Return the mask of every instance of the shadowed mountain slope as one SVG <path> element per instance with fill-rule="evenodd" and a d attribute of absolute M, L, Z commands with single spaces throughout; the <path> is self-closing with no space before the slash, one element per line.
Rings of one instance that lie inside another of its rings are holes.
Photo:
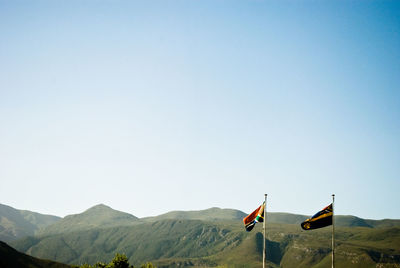
<path fill-rule="evenodd" d="M 70 266 L 63 264 L 47 260 L 42 260 L 19 252 L 9 246 L 5 243 L 0 241 L 0 267 L 9 268 L 70 268 Z"/>

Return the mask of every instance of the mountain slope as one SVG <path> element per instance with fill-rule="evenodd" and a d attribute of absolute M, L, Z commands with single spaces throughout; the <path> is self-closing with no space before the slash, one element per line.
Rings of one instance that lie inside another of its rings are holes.
<path fill-rule="evenodd" d="M 71 266 L 63 264 L 47 260 L 43 260 L 35 258 L 19 252 L 9 246 L 5 242 L 0 241 L 0 267 L 15 268 L 68 268 Z"/>
<path fill-rule="evenodd" d="M 117 251 L 127 254 L 129 262 L 136 265 L 148 261 L 155 263 L 158 267 L 209 266 L 226 265 L 230 267 L 260 267 L 262 258 L 262 225 L 258 224 L 252 232 L 245 232 L 241 221 L 216 221 L 184 220 L 164 220 L 155 222 L 126 226 L 98 229 L 39 237 L 23 239 L 12 243 L 14 247 L 31 255 L 41 258 L 51 259 L 71 264 L 103 262 L 109 261 Z M 296 224 L 277 224 L 267 223 L 267 259 L 270 267 L 308 267 L 324 267 L 325 262 L 329 263 L 331 248 L 331 228 L 326 228 L 310 231 L 304 231 Z M 400 264 L 400 228 L 336 227 L 337 260 L 339 267 L 380 267 L 389 267 L 394 264 Z"/>
<path fill-rule="evenodd" d="M 383 228 L 390 227 L 399 227 L 400 225 L 400 220 L 398 219 L 390 219 L 374 220 L 366 219 L 365 222 L 369 225 L 373 226 L 374 228 L 378 228 L 385 227 Z"/>
<path fill-rule="evenodd" d="M 194 211 L 172 211 L 158 216 L 142 218 L 141 221 L 157 221 L 169 219 L 202 220 L 208 221 L 225 220 L 240 220 L 244 218 L 244 217 L 248 215 L 241 211 L 233 209 L 223 209 L 215 207 L 209 209 Z"/>
<path fill-rule="evenodd" d="M 181 258 L 198 258 L 211 255 L 234 246 L 245 233 L 241 227 L 236 226 L 236 231 L 217 224 L 210 224 L 194 220 L 166 220 L 152 223 L 118 227 L 98 229 L 32 238 L 28 238 L 12 243 L 15 247 L 36 257 L 51 259 L 72 264 L 101 261 L 106 262 L 110 260 L 117 251 L 128 254 L 130 263 L 137 264 L 156 259 Z"/>
<path fill-rule="evenodd" d="M 24 210 L 18 210 L 6 205 L 0 204 L 0 240 L 5 241 L 11 241 L 29 235 L 33 235 L 43 228 L 52 224 L 60 220 L 62 218 L 56 216 L 46 215 Z"/>
<path fill-rule="evenodd" d="M 47 227 L 38 233 L 40 235 L 48 235 L 52 234 L 72 232 L 76 231 L 89 230 L 95 228 L 103 228 L 117 226 L 121 226 L 130 225 L 134 224 L 138 222 L 138 218 L 130 214 L 123 212 L 115 210 L 105 205 L 101 204 L 93 207 L 79 214 L 71 215 L 65 217 L 56 223 Z"/>
<path fill-rule="evenodd" d="M 307 216 L 295 214 L 286 213 L 274 212 L 267 212 L 267 220 L 269 223 L 273 223 L 292 224 L 299 224 L 309 217 Z"/>
<path fill-rule="evenodd" d="M 173 211 L 158 216 L 139 219 L 130 214 L 114 210 L 107 206 L 103 205 L 97 205 L 80 214 L 72 215 L 68 216 L 63 219 L 55 216 L 45 215 L 29 211 L 22 210 L 18 210 L 8 206 L 0 204 L 0 239 L 4 241 L 10 241 L 21 238 L 25 236 L 37 234 L 51 234 L 84 230 L 92 228 L 119 226 L 137 224 L 141 222 L 152 222 L 167 219 L 187 219 L 211 221 L 242 220 L 247 214 L 239 210 L 214 208 L 196 211 Z M 335 217 L 336 226 L 345 227 L 366 227 L 375 228 L 400 226 L 400 220 L 387 219 L 383 220 L 373 220 L 363 219 L 353 216 L 345 216 L 339 215 Z M 310 216 L 286 213 L 267 212 L 267 219 L 268 223 L 299 224 Z"/>
<path fill-rule="evenodd" d="M 214 208 L 198 211 L 175 211 L 155 217 L 139 219 L 130 214 L 114 210 L 104 205 L 97 205 L 80 214 L 70 215 L 30 237 L 11 242 L 14 247 L 23 252 L 36 257 L 55 260 L 65 263 L 74 264 L 104 262 L 109 262 L 116 252 L 128 254 L 130 263 L 137 265 L 150 260 L 159 267 L 183 267 L 187 266 L 208 267 L 218 266 L 239 267 L 260 267 L 262 257 L 262 243 L 261 224 L 257 224 L 252 232 L 245 232 L 242 219 L 246 214 L 238 210 Z M 400 264 L 400 220 L 367 220 L 352 216 L 335 216 L 336 227 L 337 263 L 342 267 L 391 267 Z M 329 267 L 331 247 L 331 227 L 308 231 L 303 231 L 298 224 L 309 216 L 284 213 L 267 213 L 267 252 L 268 267 Z M 13 211 L 13 216 L 25 219 L 27 226 L 45 224 L 31 215 L 29 221 L 24 218 L 24 214 Z"/>
<path fill-rule="evenodd" d="M 172 211 L 158 216 L 142 218 L 139 220 L 146 222 L 151 222 L 169 219 L 201 220 L 208 221 L 241 220 L 248 215 L 240 210 L 230 209 L 223 209 L 214 207 L 209 209 L 194 211 Z M 377 220 L 369 220 L 349 215 L 339 215 L 335 216 L 335 224 L 341 227 L 367 227 L 371 228 L 390 227 L 400 227 L 400 220 L 391 219 Z M 297 214 L 277 212 L 267 212 L 267 220 L 269 223 L 292 224 L 299 224 L 311 216 Z"/>
<path fill-rule="evenodd" d="M 400 220 L 396 219 L 371 220 L 367 219 L 363 219 L 355 216 L 349 215 L 335 215 L 335 222 L 336 226 L 341 227 L 360 227 L 377 228 L 400 227 Z M 270 223 L 295 224 L 299 224 L 311 216 L 287 213 L 273 212 L 267 212 L 267 221 Z"/>

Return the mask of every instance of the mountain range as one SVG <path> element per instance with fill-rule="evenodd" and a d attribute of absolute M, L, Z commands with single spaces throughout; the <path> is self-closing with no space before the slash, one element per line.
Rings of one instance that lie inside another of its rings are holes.
<path fill-rule="evenodd" d="M 137 265 L 144 262 L 151 261 L 159 267 L 248 267 L 260 267 L 262 258 L 262 242 L 261 223 L 251 232 L 245 232 L 242 221 L 247 214 L 238 210 L 214 208 L 197 211 L 174 211 L 154 217 L 139 218 L 124 212 L 118 211 L 102 204 L 93 207 L 79 214 L 67 216 L 63 218 L 54 218 L 52 223 L 40 221 L 41 225 L 26 233 L 25 237 L 7 236 L 9 244 L 21 252 L 40 258 L 71 264 L 94 263 L 98 261 L 109 262 L 116 252 L 125 253 L 128 257 L 130 263 Z M 351 216 L 336 216 L 336 260 L 338 267 L 398 267 L 400 263 L 400 220 L 369 220 Z M 310 231 L 302 231 L 299 224 L 309 216 L 284 213 L 267 213 L 267 255 L 268 267 L 329 267 L 331 247 L 331 227 Z M 0 213 L 1 222 L 7 222 L 8 225 L 0 227 L 12 233 L 10 227 L 18 226 L 19 230 L 23 231 L 16 217 L 9 219 L 10 211 L 8 206 L 8 214 Z M 42 219 L 39 214 L 35 214 L 37 219 Z M 20 210 L 15 210 L 13 215 Z"/>
<path fill-rule="evenodd" d="M 10 241 L 27 236 L 31 236 L 34 235 L 42 229 L 57 222 L 61 220 L 61 218 L 56 216 L 40 214 L 38 213 L 25 210 L 18 210 L 6 205 L 0 204 L 0 241 Z"/>

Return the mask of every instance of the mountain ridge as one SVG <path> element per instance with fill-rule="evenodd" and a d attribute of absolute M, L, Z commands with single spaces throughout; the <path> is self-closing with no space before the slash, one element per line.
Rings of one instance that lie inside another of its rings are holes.
<path fill-rule="evenodd" d="M 208 209 L 187 211 L 181 210 L 172 211 L 156 216 L 139 218 L 131 214 L 122 211 L 116 210 L 104 204 L 99 204 L 91 207 L 80 213 L 68 215 L 63 218 L 55 216 L 42 214 L 25 210 L 18 210 L 6 205 L 0 205 L 0 240 L 6 241 L 12 241 L 26 236 L 39 235 L 45 235 L 91 229 L 100 227 L 105 228 L 115 226 L 133 225 L 145 222 L 151 222 L 169 219 L 187 219 L 207 221 L 241 221 L 247 214 L 239 210 L 234 209 L 213 207 Z M 348 215 L 337 215 L 335 218 L 335 224 L 339 227 L 363 227 L 374 228 L 393 227 L 400 226 L 400 220 L 396 219 L 385 219 L 381 220 L 363 219 L 356 216 Z M 280 212 L 267 212 L 267 222 L 271 223 L 292 224 L 299 224 L 310 216 Z M 96 221 L 91 220 L 96 217 Z"/>
<path fill-rule="evenodd" d="M 48 235 L 60 233 L 71 232 L 79 230 L 88 230 L 94 228 L 105 228 L 115 226 L 133 225 L 140 219 L 135 216 L 128 213 L 116 210 L 110 207 L 103 204 L 98 204 L 88 209 L 81 213 L 69 215 L 66 216 L 59 221 L 51 225 L 50 225 L 38 232 L 38 235 Z"/>
<path fill-rule="evenodd" d="M 168 219 L 154 222 L 144 222 L 136 225 L 102 228 L 50 235 L 32 238 L 27 238 L 12 242 L 12 246 L 19 250 L 38 258 L 51 259 L 68 264 L 106 262 L 117 252 L 124 252 L 128 257 L 130 263 L 137 264 L 150 261 L 160 267 L 196 266 L 211 267 L 219 265 L 226 265 L 230 267 L 257 267 L 261 264 L 262 248 L 262 224 L 257 225 L 252 232 L 246 232 L 241 222 L 229 221 L 212 221 L 206 222 L 199 220 Z M 312 231 L 304 231 L 296 225 L 290 224 L 279 224 L 267 223 L 267 246 L 269 267 L 324 267 L 323 263 L 330 257 L 331 228 L 324 228 Z M 336 234 L 338 267 L 389 267 L 393 263 L 400 264 L 400 227 L 384 228 L 352 227 L 336 227 Z"/>
<path fill-rule="evenodd" d="M 242 220 L 247 214 L 241 211 L 232 209 L 223 209 L 215 207 L 203 210 L 187 211 L 172 211 L 158 216 L 140 219 L 130 214 L 113 209 L 103 204 L 98 204 L 78 214 L 68 215 L 59 221 L 46 227 L 43 232 L 10 242 L 16 249 L 38 258 L 49 259 L 70 264 L 108 262 L 117 251 L 127 254 L 130 263 L 137 264 L 150 261 L 160 267 L 212 267 L 223 265 L 230 267 L 259 267 L 262 254 L 262 224 L 257 224 L 253 232 L 246 232 Z M 340 215 L 335 217 L 336 226 L 336 238 L 338 249 L 338 264 L 344 267 L 391 267 L 390 263 L 400 263 L 400 220 L 367 220 L 352 216 Z M 286 213 L 268 212 L 267 217 L 267 233 L 268 267 L 323 267 L 325 262 L 329 262 L 331 227 L 310 231 L 303 231 L 298 224 L 310 216 Z M 356 261 L 358 265 L 348 266 Z"/>
<path fill-rule="evenodd" d="M 56 216 L 38 213 L 27 210 L 22 210 L 16 209 L 8 205 L 0 204 L 0 240 L 5 241 L 10 241 L 21 238 L 27 236 L 34 235 L 42 229 L 60 220 L 61 218 Z"/>
<path fill-rule="evenodd" d="M 239 210 L 226 208 L 213 207 L 208 209 L 198 210 L 191 210 L 187 211 L 183 210 L 178 210 L 172 211 L 156 216 L 140 218 L 140 220 L 145 221 L 151 221 L 169 219 L 182 219 L 205 220 L 228 220 L 243 219 L 247 214 Z"/>

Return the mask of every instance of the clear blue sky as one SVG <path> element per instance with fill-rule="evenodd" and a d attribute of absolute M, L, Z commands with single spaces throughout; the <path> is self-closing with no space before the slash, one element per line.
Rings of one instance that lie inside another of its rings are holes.
<path fill-rule="evenodd" d="M 80 212 L 99 203 L 143 217 L 175 210 L 197 210 L 215 206 L 251 212 L 262 202 L 264 192 L 269 194 L 269 210 L 311 215 L 331 202 L 331 194 L 336 193 L 336 213 L 376 219 L 400 217 L 400 3 L 395 1 L 284 1 L 162 0 L 158 1 L 64 0 L 28 1 L 0 0 L 0 202 L 17 208 L 62 216 Z"/>

